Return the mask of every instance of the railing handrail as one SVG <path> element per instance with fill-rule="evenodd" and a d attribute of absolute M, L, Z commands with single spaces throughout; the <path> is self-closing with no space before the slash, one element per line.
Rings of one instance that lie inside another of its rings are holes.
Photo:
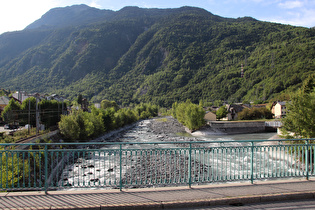
<path fill-rule="evenodd" d="M 314 138 L 306 139 L 286 139 L 219 141 L 189 141 L 167 142 L 91 142 L 69 143 L 12 143 L 0 144 L 0 189 L 9 190 L 41 189 L 46 191 L 52 189 L 74 187 L 116 187 L 120 189 L 126 186 L 165 186 L 169 184 L 186 184 L 190 186 L 193 184 L 226 181 L 232 181 L 249 180 L 252 184 L 254 180 L 287 177 L 303 177 L 307 179 L 311 176 L 315 176 L 315 144 L 310 143 Z M 33 150 L 23 149 L 16 149 L 19 145 L 40 147 Z M 278 144 L 254 144 L 260 142 L 281 142 Z M 69 149 L 60 146 L 72 145 L 79 146 Z M 297 142 L 296 144 L 279 144 L 286 141 Z M 148 145 L 145 147 L 129 147 L 132 145 Z M 228 144 L 224 143 L 250 143 L 248 144 Z M 114 146 L 103 149 L 106 144 Z M 220 143 L 220 145 L 210 145 L 213 143 Z M 170 146 L 160 146 L 173 144 Z"/>
<path fill-rule="evenodd" d="M 268 139 L 248 140 L 237 140 L 217 141 L 184 141 L 156 142 L 75 142 L 69 143 L 71 142 L 65 143 L 0 143 L 0 146 L 16 146 L 20 145 L 35 146 L 52 146 L 61 145 L 59 146 L 68 145 L 133 145 L 148 144 L 146 145 L 155 144 L 201 144 L 222 143 L 236 143 L 267 142 L 272 142 L 301 141 L 311 141 L 315 140 L 315 138 L 303 138 L 301 139 Z"/>

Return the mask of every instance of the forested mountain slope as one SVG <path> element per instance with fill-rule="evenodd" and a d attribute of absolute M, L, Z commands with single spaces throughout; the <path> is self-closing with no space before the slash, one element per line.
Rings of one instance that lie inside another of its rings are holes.
<path fill-rule="evenodd" d="M 153 102 L 163 106 L 169 106 L 175 101 L 184 101 L 188 98 L 195 102 L 201 99 L 208 101 L 219 99 L 234 102 L 245 100 L 267 100 L 282 92 L 296 89 L 306 77 L 314 72 L 315 42 L 315 30 L 305 28 L 258 21 L 248 17 L 236 19 L 222 18 L 199 8 L 187 7 L 175 9 L 143 9 L 135 7 L 128 7 L 116 12 L 91 8 L 84 5 L 53 9 L 24 30 L 0 35 L 0 88 L 27 90 L 31 92 L 58 93 L 73 100 L 80 93 L 92 101 L 99 101 L 103 99 L 115 100 L 120 104 L 128 104 L 132 102 Z M 69 16 L 79 17 L 83 10 L 86 21 Z M 53 15 L 56 21 L 68 17 L 62 24 L 52 20 Z M 241 64 L 244 64 L 244 77 L 241 79 Z M 67 11 L 67 16 L 61 11 Z"/>

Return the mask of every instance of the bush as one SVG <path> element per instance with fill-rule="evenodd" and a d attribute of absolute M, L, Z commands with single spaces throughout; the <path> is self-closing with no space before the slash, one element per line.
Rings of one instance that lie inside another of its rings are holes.
<path fill-rule="evenodd" d="M 157 116 L 158 112 L 158 107 L 154 105 L 148 104 L 140 104 L 132 110 L 126 108 L 117 110 L 117 107 L 108 107 L 105 109 L 100 109 L 92 108 L 91 113 L 81 111 L 83 110 L 73 111 L 69 116 L 62 116 L 59 125 L 60 132 L 64 135 L 65 139 L 73 141 L 76 140 L 86 140 L 94 138 L 100 135 L 106 131 L 108 131 L 119 128 L 137 121 L 138 120 L 152 117 Z"/>
<path fill-rule="evenodd" d="M 226 106 L 222 106 L 217 110 L 216 114 L 216 118 L 219 120 L 225 117 L 226 117 L 226 116 L 228 113 Z"/>
<path fill-rule="evenodd" d="M 260 108 L 253 107 L 255 108 L 248 109 L 244 109 L 240 112 L 238 114 L 238 119 L 241 120 L 248 120 L 265 119 L 272 119 L 272 115 L 271 111 L 264 107 Z"/>
<path fill-rule="evenodd" d="M 23 178 L 27 180 L 29 173 L 30 169 L 28 160 L 23 160 L 22 158 L 18 157 L 17 153 L 14 153 L 9 151 L 5 151 L 0 149 L 0 155 L 1 153 L 0 160 L 0 165 L 1 169 L 0 174 L 0 186 L 6 186 L 7 183 L 9 187 L 17 187 L 19 182 L 20 186 L 22 186 Z M 21 176 L 22 175 L 17 172 L 22 172 L 20 171 L 24 171 L 25 177 Z"/>

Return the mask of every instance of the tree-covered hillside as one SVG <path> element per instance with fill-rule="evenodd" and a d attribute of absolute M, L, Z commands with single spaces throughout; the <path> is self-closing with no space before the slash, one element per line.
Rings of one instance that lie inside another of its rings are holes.
<path fill-rule="evenodd" d="M 135 7 L 128 7 L 116 12 L 103 11 L 107 14 L 101 17 L 99 10 L 95 11 L 100 19 L 93 23 L 93 18 L 81 25 L 57 27 L 50 29 L 41 27 L 0 35 L 0 88 L 25 90 L 33 92 L 58 93 L 72 99 L 81 94 L 92 101 L 113 100 L 120 104 L 143 102 L 151 102 L 164 106 L 170 106 L 175 101 L 185 101 L 190 98 L 194 103 L 201 99 L 208 101 L 220 99 L 235 102 L 246 100 L 267 100 L 275 97 L 282 92 L 296 90 L 304 79 L 314 72 L 315 42 L 315 30 L 305 28 L 258 21 L 248 17 L 236 19 L 221 18 L 199 8 L 185 7 L 177 9 L 143 9 Z M 241 64 L 244 64 L 244 77 L 241 79 Z M 45 24 L 45 18 L 40 21 Z"/>

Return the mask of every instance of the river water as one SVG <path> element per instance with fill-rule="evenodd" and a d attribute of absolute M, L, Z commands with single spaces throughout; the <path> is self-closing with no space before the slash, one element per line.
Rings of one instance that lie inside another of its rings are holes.
<path fill-rule="evenodd" d="M 211 144 L 203 145 L 206 147 L 211 145 L 213 147 L 230 146 L 235 147 L 245 145 L 245 143 L 239 143 L 238 140 L 262 140 L 271 138 L 277 134 L 275 133 L 260 133 L 246 134 L 228 135 L 213 133 L 194 134 L 198 136 L 193 136 L 181 133 L 170 133 L 160 132 L 158 128 L 151 127 L 153 120 L 143 120 L 131 128 L 124 131 L 115 136 L 105 136 L 102 138 L 97 139 L 97 141 L 111 141 L 128 142 L 132 144 L 128 145 L 124 145 L 122 149 L 142 149 L 152 147 L 152 145 L 134 144 L 131 143 L 146 142 L 168 142 L 191 141 L 232 141 L 226 144 Z M 87 183 L 94 180 L 104 183 L 108 180 L 111 180 L 108 182 L 116 182 L 119 178 L 120 174 L 119 167 L 119 155 L 109 156 L 109 152 L 102 154 L 94 154 L 94 158 L 87 160 L 81 160 L 81 166 L 77 164 L 69 165 L 62 174 L 62 177 L 67 177 L 67 180 L 74 186 L 83 182 Z M 249 152 L 240 154 L 239 150 L 230 150 L 208 153 L 208 158 L 213 161 L 210 163 L 203 163 L 203 167 L 207 166 L 208 168 L 212 167 L 212 174 L 222 176 L 244 176 L 250 172 L 250 161 Z M 267 168 L 269 170 L 262 172 L 268 174 L 273 173 L 277 170 L 277 166 L 281 165 L 280 160 L 277 164 L 278 160 L 274 161 L 275 157 L 269 156 L 268 152 L 255 151 L 255 157 L 263 160 L 267 160 L 266 163 L 258 163 L 260 168 Z M 130 173 L 136 173 L 140 168 L 131 169 L 135 166 L 130 165 L 130 167 L 126 167 L 121 171 L 123 175 Z M 83 177 L 82 174 L 82 165 L 93 165 L 93 167 L 89 172 L 85 171 Z M 203 161 L 199 157 L 203 158 L 198 150 L 193 157 L 194 161 L 199 162 Z M 177 147 L 168 144 L 158 144 L 159 148 Z M 106 149 L 119 149 L 119 145 L 113 145 L 111 146 L 106 146 Z M 142 168 L 148 162 L 147 157 L 141 159 Z M 133 160 L 130 161 L 127 156 L 121 161 L 127 165 Z M 176 125 L 174 128 L 170 125 L 166 125 L 171 130 L 176 130 Z M 288 164 L 283 170 L 289 171 L 291 170 Z M 269 162 L 274 162 L 269 167 Z M 244 170 L 237 172 L 242 167 Z M 64 185 L 62 182 L 60 185 Z M 226 167 L 221 167 L 223 165 Z"/>
<path fill-rule="evenodd" d="M 228 141 L 247 140 L 266 140 L 271 138 L 277 134 L 276 132 L 264 132 L 266 133 L 261 133 L 243 134 L 224 135 L 208 135 L 203 137 L 199 137 L 199 138 L 210 141 L 213 140 L 218 141 L 222 140 L 223 141 Z"/>
<path fill-rule="evenodd" d="M 138 123 L 133 127 L 123 132 L 124 133 L 115 139 L 124 142 L 151 142 L 170 141 L 168 142 L 175 141 L 227 141 L 250 140 L 266 140 L 271 138 L 277 134 L 276 132 L 255 133 L 247 134 L 226 134 L 215 132 L 194 132 L 192 135 L 187 133 L 181 132 L 170 132 L 166 133 L 162 131 L 160 132 L 157 130 L 162 129 L 154 126 L 148 126 L 152 123 L 157 119 L 152 119 L 148 120 L 144 120 Z M 112 140 L 112 136 L 108 138 L 100 139 L 104 141 Z M 171 129 L 175 129 L 176 131 L 176 126 L 170 125 Z M 161 121 L 160 124 L 164 124 Z"/>

